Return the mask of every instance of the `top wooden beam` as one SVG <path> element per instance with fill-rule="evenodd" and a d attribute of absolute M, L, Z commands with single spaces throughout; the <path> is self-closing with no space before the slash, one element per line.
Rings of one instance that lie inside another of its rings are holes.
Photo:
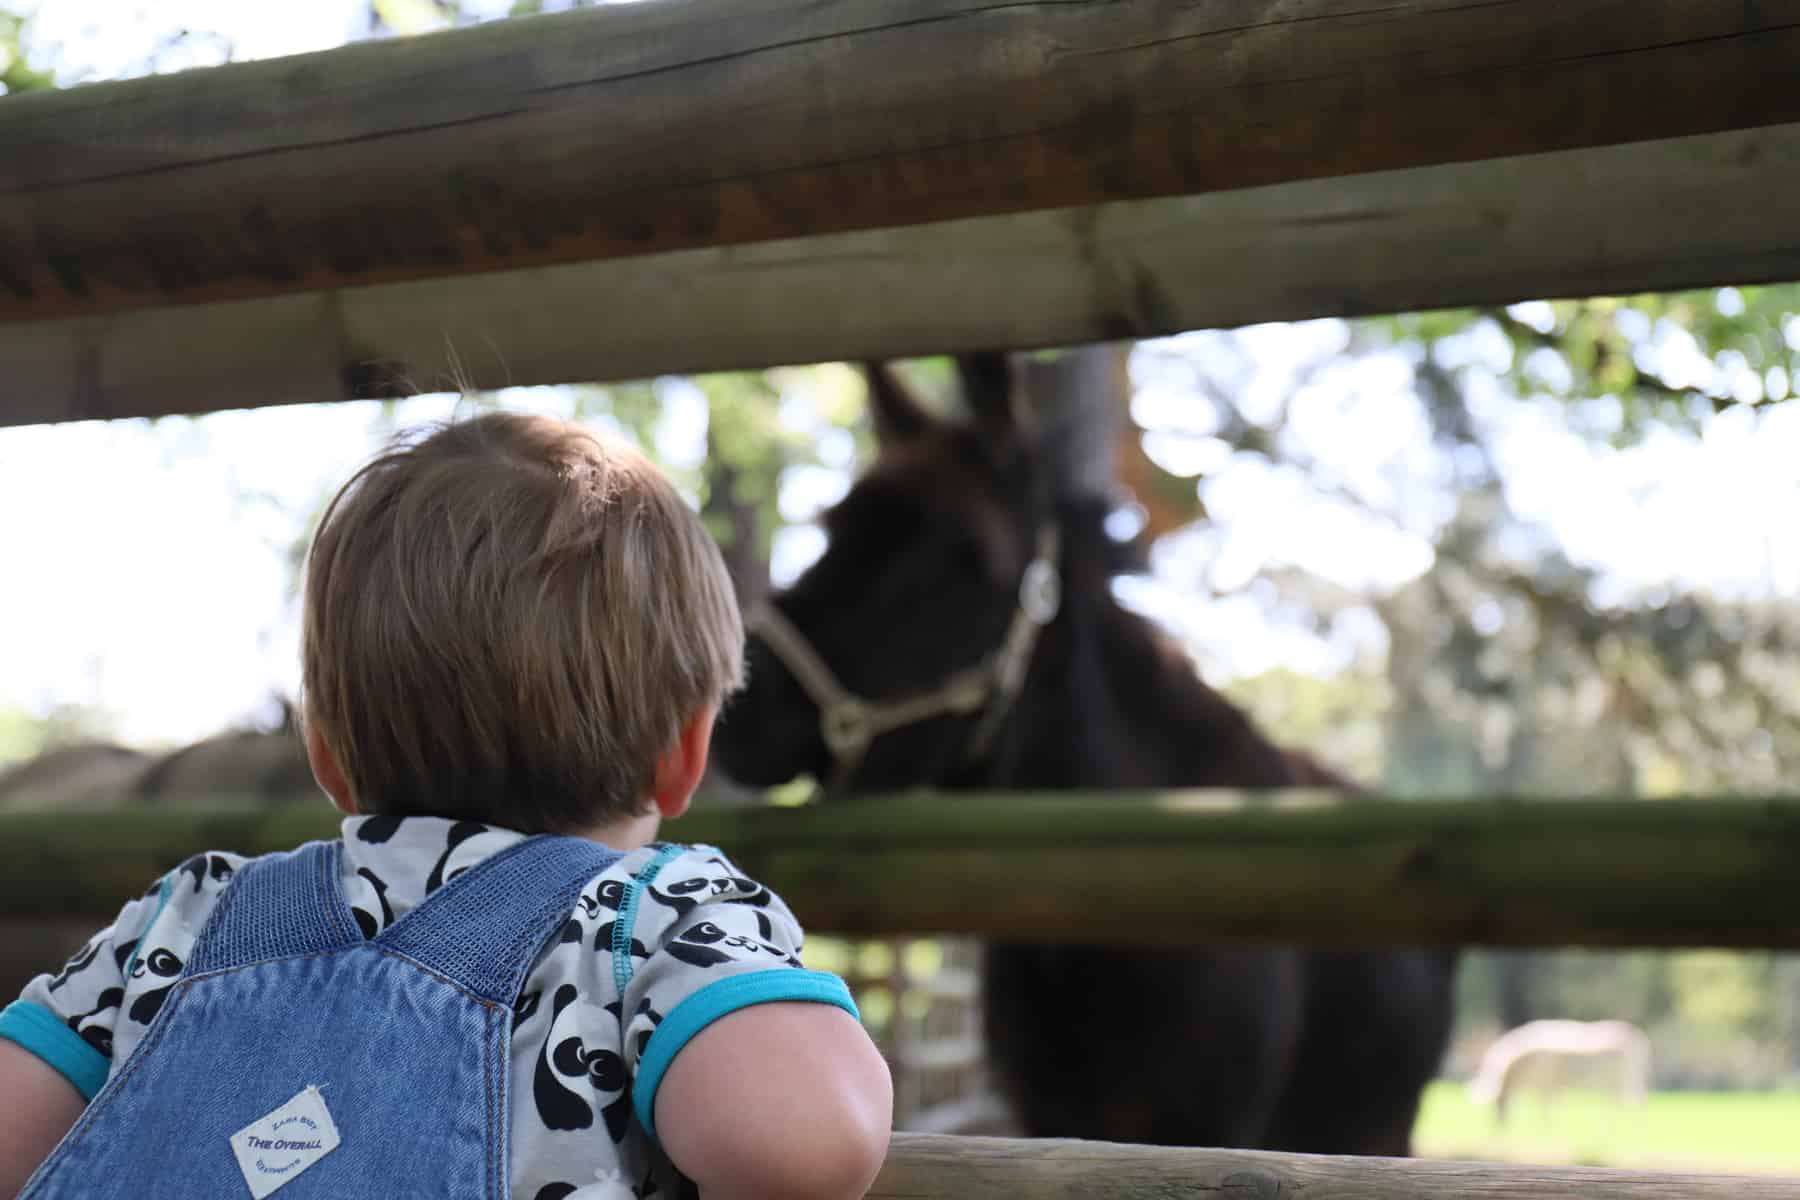
<path fill-rule="evenodd" d="M 261 62 L 6 99 L 0 113 L 0 323 L 274 295 L 1131 200 L 1732 130 L 1800 120 L 1800 0 L 1200 0 L 1007 0 L 654 0 Z"/>
<path fill-rule="evenodd" d="M 275 296 L 0 325 L 0 425 L 174 413 L 455 389 L 637 378 L 649 375 L 1007 347 L 1062 346 L 1256 322 L 1800 279 L 1800 245 L 1786 196 L 1800 194 L 1800 122 L 1749 130 L 1065 209 Z"/>

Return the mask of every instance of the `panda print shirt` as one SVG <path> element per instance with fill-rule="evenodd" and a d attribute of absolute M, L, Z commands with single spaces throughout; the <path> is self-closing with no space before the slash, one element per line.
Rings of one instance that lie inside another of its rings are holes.
<path fill-rule="evenodd" d="M 731 1005 L 799 999 L 854 1008 L 841 980 L 802 969 L 802 930 L 779 897 L 745 876 L 714 848 L 654 843 L 625 855 L 584 888 L 560 933 L 530 971 L 515 1010 L 511 1056 L 511 1194 L 519 1200 L 625 1200 L 652 1195 L 674 1200 L 686 1190 L 633 1113 L 634 1084 L 652 1087 L 678 1046 L 652 1036 L 670 1014 L 689 1004 L 670 1031 L 699 1028 L 717 1005 L 702 993 L 725 977 L 753 975 L 730 986 Z M 148 1030 L 242 857 L 210 852 L 191 859 L 125 908 L 57 973 L 37 977 L 0 1016 L 0 1034 L 38 1054 L 91 1099 L 115 1065 L 124 1063 Z M 343 821 L 342 888 L 364 936 L 375 936 L 455 875 L 526 836 L 500 827 L 438 818 L 371 816 Z"/>

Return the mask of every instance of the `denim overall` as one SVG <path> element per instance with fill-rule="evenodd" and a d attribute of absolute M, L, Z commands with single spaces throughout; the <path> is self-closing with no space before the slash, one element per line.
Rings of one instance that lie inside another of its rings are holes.
<path fill-rule="evenodd" d="M 530 968 L 573 909 L 580 890 L 620 855 L 583 839 L 544 836 L 517 843 L 459 874 L 373 940 L 364 940 L 339 888 L 340 843 L 327 841 L 251 861 L 231 881 L 151 1028 L 20 1194 L 20 1200 L 69 1197 L 147 1200 L 275 1196 L 280 1200 L 436 1197 L 505 1199 L 509 1194 L 509 1052 L 514 1003 Z"/>

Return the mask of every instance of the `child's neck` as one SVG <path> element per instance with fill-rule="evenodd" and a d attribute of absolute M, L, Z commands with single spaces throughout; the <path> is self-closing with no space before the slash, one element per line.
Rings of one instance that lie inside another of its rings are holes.
<path fill-rule="evenodd" d="M 659 808 L 653 806 L 649 812 L 612 821 L 573 831 L 573 835 L 601 844 L 613 849 L 628 852 L 641 847 L 656 839 L 662 817 Z M 347 817 L 360 815 L 354 804 L 334 799 L 334 806 Z"/>
<path fill-rule="evenodd" d="M 576 835 L 619 851 L 632 851 L 656 839 L 662 815 L 653 808 L 649 813 L 624 818 L 576 831 Z"/>

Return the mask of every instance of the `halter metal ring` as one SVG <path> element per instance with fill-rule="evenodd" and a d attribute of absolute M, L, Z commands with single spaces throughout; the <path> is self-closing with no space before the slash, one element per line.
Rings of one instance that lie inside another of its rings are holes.
<path fill-rule="evenodd" d="M 1060 606 L 1060 580 L 1056 567 L 1044 557 L 1034 559 L 1027 567 L 1021 579 L 1019 598 L 1020 609 L 1030 621 L 1039 626 L 1047 625 L 1055 618 Z"/>
<path fill-rule="evenodd" d="M 869 710 L 861 701 L 851 698 L 844 698 L 822 706 L 820 716 L 821 737 L 835 757 L 841 760 L 852 760 L 860 756 L 873 738 Z"/>

